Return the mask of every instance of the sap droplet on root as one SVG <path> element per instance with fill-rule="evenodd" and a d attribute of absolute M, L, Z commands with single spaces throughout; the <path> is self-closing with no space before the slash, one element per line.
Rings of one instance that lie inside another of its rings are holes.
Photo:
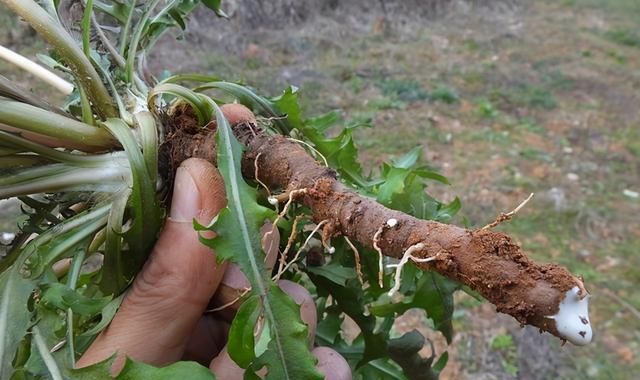
<path fill-rule="evenodd" d="M 589 295 L 580 296 L 580 287 L 576 286 L 565 292 L 565 297 L 559 305 L 559 309 L 557 314 L 547 317 L 555 320 L 557 329 L 562 338 L 576 345 L 585 345 L 591 342 L 592 336 L 592 329 L 589 318 L 588 309 Z"/>

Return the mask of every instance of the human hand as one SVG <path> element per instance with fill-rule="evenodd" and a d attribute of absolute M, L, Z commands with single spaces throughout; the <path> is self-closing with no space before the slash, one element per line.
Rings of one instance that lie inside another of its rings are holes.
<path fill-rule="evenodd" d="M 204 313 L 221 283 L 226 287 L 241 289 L 249 284 L 237 267 L 225 263 L 217 264 L 214 253 L 200 242 L 192 224 L 194 218 L 203 223 L 208 223 L 226 204 L 223 180 L 216 168 L 205 160 L 189 158 L 177 169 L 170 215 L 148 261 L 133 283 L 112 322 L 97 338 L 77 363 L 77 367 L 84 367 L 103 360 L 118 352 L 111 372 L 116 373 L 121 370 L 126 356 L 138 361 L 157 366 L 164 366 L 180 360 L 195 360 L 209 367 L 218 378 L 224 380 L 243 379 L 243 370 L 233 362 L 226 351 L 226 337 L 230 323 L 222 319 L 220 314 Z M 312 352 L 318 359 L 317 369 L 329 380 L 351 380 L 351 372 L 348 364 L 339 354 L 327 347 L 317 347 Z M 301 318 L 309 327 L 310 338 L 315 336 L 316 312 L 313 300 L 308 292 L 300 285 L 283 280 L 279 284 L 301 307 Z M 265 248 L 272 264 L 277 254 L 277 238 L 271 248 Z"/>

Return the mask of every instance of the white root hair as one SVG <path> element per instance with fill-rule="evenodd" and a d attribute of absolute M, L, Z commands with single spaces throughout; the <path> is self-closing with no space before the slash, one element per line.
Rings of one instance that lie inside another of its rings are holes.
<path fill-rule="evenodd" d="M 411 260 L 415 262 L 424 263 L 432 261 L 436 259 L 436 256 L 425 258 L 419 258 L 412 255 L 414 252 L 423 250 L 425 247 L 424 243 L 417 243 L 407 248 L 403 254 L 403 256 L 398 264 L 391 264 L 386 267 L 390 268 L 394 267 L 396 268 L 394 278 L 394 285 L 387 294 L 392 297 L 399 289 L 401 285 L 401 273 L 404 266 Z"/>
<path fill-rule="evenodd" d="M 303 249 L 307 246 L 312 237 L 316 234 L 321 227 L 328 222 L 328 220 L 324 220 L 319 223 L 315 227 L 306 239 L 301 247 L 299 248 L 294 257 L 285 267 L 274 276 L 274 282 L 280 279 L 281 275 L 285 273 L 299 258 L 301 254 Z"/>
<path fill-rule="evenodd" d="M 373 237 L 373 245 L 374 249 L 378 252 L 379 258 L 379 264 L 378 283 L 381 289 L 384 287 L 384 282 L 383 280 L 384 276 L 383 253 L 381 249 L 378 245 L 379 238 L 384 230 L 384 225 L 379 228 L 376 232 Z"/>
<path fill-rule="evenodd" d="M 325 156 L 313 146 L 305 141 L 289 137 L 288 136 L 287 140 L 299 143 L 305 145 L 323 160 L 324 166 L 329 167 L 328 162 Z"/>
<path fill-rule="evenodd" d="M 344 238 L 351 249 L 354 253 L 354 258 L 357 277 L 360 283 L 364 284 L 363 276 L 362 272 L 360 259 L 360 255 L 358 250 L 348 237 L 344 236 Z"/>
<path fill-rule="evenodd" d="M 305 216 L 299 215 L 295 217 L 293 222 L 292 229 L 291 233 L 288 239 L 287 244 L 284 250 L 281 254 L 277 273 L 281 273 L 286 263 L 286 259 L 287 255 L 297 236 L 297 226 L 299 222 Z"/>
<path fill-rule="evenodd" d="M 262 245 L 264 246 L 264 243 L 268 237 L 270 237 L 278 227 L 277 226 L 278 222 L 285 216 L 289 209 L 289 208 L 293 201 L 293 198 L 299 194 L 303 194 L 308 191 L 305 189 L 300 189 L 296 190 L 293 190 L 288 193 L 288 200 L 283 209 L 276 218 L 273 223 L 274 228 L 270 230 L 264 234 L 261 240 Z M 266 254 L 265 256 L 265 262 L 266 260 Z"/>
<path fill-rule="evenodd" d="M 244 297 L 251 289 L 249 286 L 248 288 L 244 288 L 240 294 L 232 300 L 220 306 L 210 309 L 206 310 L 205 313 L 209 313 L 216 312 L 223 310 L 230 307 Z"/>
<path fill-rule="evenodd" d="M 259 174 L 258 162 L 263 152 L 259 152 L 255 158 L 254 161 L 254 177 L 257 182 L 266 190 L 268 196 L 268 200 L 270 204 L 276 206 L 276 212 L 278 203 L 277 202 L 273 203 L 272 200 L 273 198 L 269 189 L 259 178 L 258 172 Z"/>

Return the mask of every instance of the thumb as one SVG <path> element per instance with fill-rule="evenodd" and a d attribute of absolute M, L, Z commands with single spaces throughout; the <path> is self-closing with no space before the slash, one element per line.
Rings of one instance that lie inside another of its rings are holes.
<path fill-rule="evenodd" d="M 117 351 L 118 356 L 112 371 L 119 372 L 125 355 L 148 364 L 164 365 L 181 359 L 187 341 L 221 280 L 225 266 L 217 264 L 214 253 L 199 241 L 197 232 L 191 227 L 194 217 L 206 225 L 226 204 L 222 177 L 214 166 L 202 159 L 188 159 L 177 169 L 173 199 L 169 217 L 149 259 L 137 277 L 110 326 L 101 334 L 78 362 L 79 368 L 107 358 Z"/>

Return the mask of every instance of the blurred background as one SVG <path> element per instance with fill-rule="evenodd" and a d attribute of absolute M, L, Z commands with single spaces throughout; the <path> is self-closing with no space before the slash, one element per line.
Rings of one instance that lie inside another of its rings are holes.
<path fill-rule="evenodd" d="M 457 195 L 464 205 L 456 222 L 477 228 L 493 221 L 500 212 L 511 210 L 534 191 L 536 197 L 511 221 L 498 228 L 513 235 L 538 262 L 558 262 L 582 277 L 591 293 L 591 319 L 595 329 L 594 342 L 588 347 L 561 346 L 559 341 L 532 328 L 521 328 L 512 318 L 495 313 L 493 306 L 459 293 L 454 323 L 456 333 L 443 379 L 640 379 L 640 294 L 635 287 L 640 285 L 640 0 L 573 0 L 551 1 L 497 0 L 453 1 L 423 0 L 224 0 L 229 20 L 218 19 L 203 8 L 192 17 L 185 33 L 164 39 L 158 44 L 147 65 L 153 73 L 201 72 L 251 84 L 265 94 L 276 95 L 290 84 L 300 88 L 307 117 L 340 108 L 348 119 L 372 124 L 356 131 L 363 165 L 373 170 L 391 157 L 398 156 L 419 145 L 423 148 L 423 160 L 449 178 L 452 186 L 434 186 L 430 191 L 450 202 Z M 35 34 L 0 6 L 0 44 L 33 58 L 46 46 Z M 11 239 L 16 223 L 17 203 L 0 202 L 0 243 Z M 50 90 L 1 61 L 0 73 L 41 94 Z M 424 315 L 410 311 L 402 317 L 397 329 L 423 328 Z M 60 1 L 70 15 L 79 10 L 75 1 Z M 444 339 L 430 332 L 439 353 L 446 349 Z"/>

